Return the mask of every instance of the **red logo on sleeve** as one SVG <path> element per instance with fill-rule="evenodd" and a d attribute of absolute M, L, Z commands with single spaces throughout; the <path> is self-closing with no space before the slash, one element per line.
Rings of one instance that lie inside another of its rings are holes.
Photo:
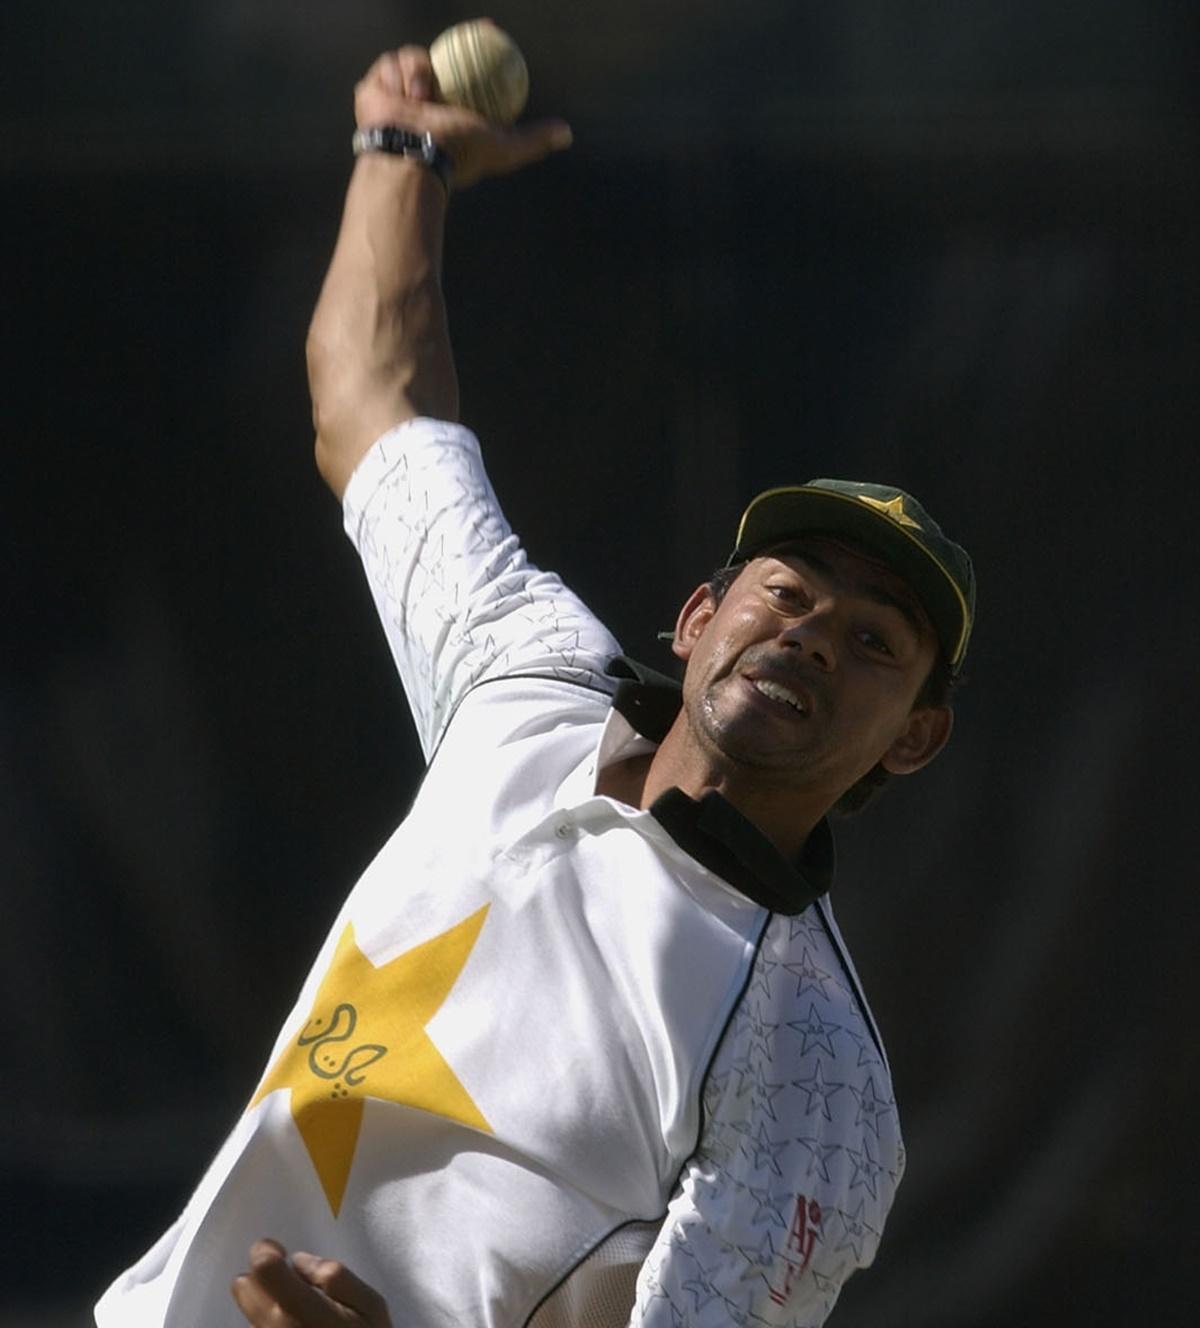
<path fill-rule="evenodd" d="M 818 1238 L 822 1212 L 818 1202 L 800 1194 L 797 1198 L 791 1225 L 781 1258 L 782 1266 L 778 1271 L 775 1285 L 770 1286 L 770 1297 L 775 1303 L 783 1305 L 789 1298 L 796 1278 L 804 1273 L 810 1262 L 815 1242 Z"/>

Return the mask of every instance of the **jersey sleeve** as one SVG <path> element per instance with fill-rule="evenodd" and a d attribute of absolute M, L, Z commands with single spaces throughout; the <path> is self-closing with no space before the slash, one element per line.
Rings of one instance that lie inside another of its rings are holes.
<path fill-rule="evenodd" d="M 726 1328 L 730 1325 L 768 1325 L 772 1328 L 816 1328 L 826 1322 L 848 1270 L 844 1261 L 831 1267 L 822 1247 L 827 1209 L 804 1193 L 779 1192 L 765 1179 L 736 1188 L 708 1161 L 699 1154 L 690 1160 L 656 1241 L 640 1271 L 630 1328 Z"/>
<path fill-rule="evenodd" d="M 905 1165 L 889 1075 L 854 993 L 835 971 L 831 950 L 816 948 L 823 939 L 815 907 L 799 918 L 774 917 L 757 960 L 750 988 L 730 1022 L 705 1081 L 700 1144 L 685 1164 L 657 1238 L 640 1270 L 631 1328 L 728 1328 L 729 1324 L 786 1328 L 814 1328 L 826 1322 L 848 1277 L 872 1263 Z"/>
<path fill-rule="evenodd" d="M 342 501 L 346 531 L 361 557 L 372 595 L 409 702 L 426 759 L 430 757 L 457 706 L 472 686 L 507 675 L 557 678 L 611 692 L 613 683 L 604 674 L 605 663 L 619 651 L 618 643 L 557 576 L 534 567 L 503 516 L 485 471 L 477 438 L 463 426 L 417 418 L 394 428 L 377 441 L 353 473 Z"/>

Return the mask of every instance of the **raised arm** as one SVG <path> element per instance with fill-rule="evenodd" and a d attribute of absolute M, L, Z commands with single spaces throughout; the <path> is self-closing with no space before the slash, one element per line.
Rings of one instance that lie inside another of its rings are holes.
<path fill-rule="evenodd" d="M 336 247 L 307 338 L 318 464 L 329 486 L 342 498 L 347 532 L 358 551 L 427 756 L 432 753 L 458 704 L 475 684 L 502 676 L 553 677 L 611 691 L 603 666 L 618 644 L 556 577 L 531 565 L 491 491 L 476 439 L 457 423 L 457 387 L 440 278 L 447 191 L 437 173 L 419 159 L 367 152 L 355 164 Z M 408 46 L 379 58 L 355 90 L 358 127 L 392 126 L 431 136 L 452 163 L 450 195 L 482 178 L 512 171 L 570 143 L 568 126 L 552 121 L 510 130 L 499 129 L 472 112 L 439 103 L 427 51 Z"/>
<path fill-rule="evenodd" d="M 458 390 L 440 278 L 447 190 L 435 172 L 417 159 L 376 152 L 363 154 L 355 163 L 336 246 L 309 331 L 307 349 L 318 467 L 326 482 L 340 497 L 355 467 L 377 438 L 395 425 L 420 414 L 455 421 L 458 410 Z M 451 189 L 457 191 L 484 177 L 513 171 L 569 144 L 571 131 L 561 122 L 546 122 L 510 130 L 496 128 L 471 111 L 436 103 L 436 81 L 425 49 L 408 46 L 381 56 L 355 90 L 355 117 L 360 128 L 386 124 L 430 135 L 452 162 Z"/>

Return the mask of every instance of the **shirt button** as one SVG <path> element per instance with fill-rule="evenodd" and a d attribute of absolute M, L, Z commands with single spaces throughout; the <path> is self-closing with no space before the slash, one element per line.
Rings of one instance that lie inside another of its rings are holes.
<path fill-rule="evenodd" d="M 571 837 L 572 833 L 572 825 L 568 822 L 563 822 L 558 825 L 555 830 L 555 836 L 561 840 L 565 840 Z"/>

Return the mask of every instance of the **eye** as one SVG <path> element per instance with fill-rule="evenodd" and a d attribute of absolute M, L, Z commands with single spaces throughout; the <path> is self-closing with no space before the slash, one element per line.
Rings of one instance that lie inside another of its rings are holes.
<path fill-rule="evenodd" d="M 890 657 L 894 656 L 894 652 L 886 640 L 875 632 L 868 630 L 864 630 L 859 633 L 859 639 L 871 652 Z"/>
<path fill-rule="evenodd" d="M 778 602 L 790 605 L 806 605 L 808 601 L 804 591 L 801 587 L 795 584 L 774 582 L 765 586 L 767 593 Z"/>

